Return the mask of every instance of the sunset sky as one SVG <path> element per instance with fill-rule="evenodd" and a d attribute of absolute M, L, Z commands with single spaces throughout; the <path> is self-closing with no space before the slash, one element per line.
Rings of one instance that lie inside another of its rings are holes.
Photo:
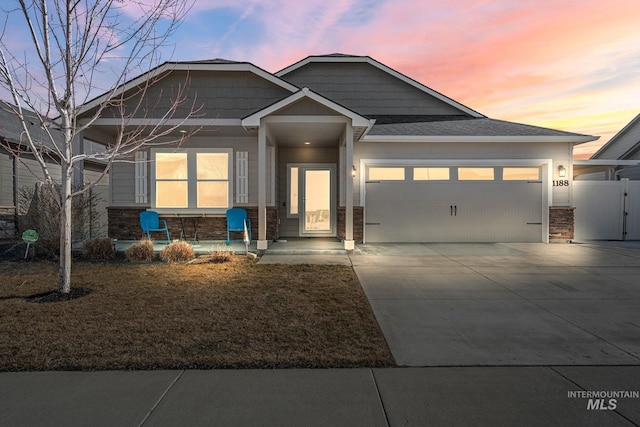
<path fill-rule="evenodd" d="M 219 58 L 250 62 L 271 72 L 275 72 L 309 55 L 340 53 L 369 56 L 490 117 L 600 136 L 599 141 L 576 147 L 577 155 L 592 152 L 605 142 L 640 112 L 640 31 L 637 18 L 640 0 L 265 0 L 197 0 L 173 40 L 176 46 L 163 52 L 163 60 L 191 60 Z"/>

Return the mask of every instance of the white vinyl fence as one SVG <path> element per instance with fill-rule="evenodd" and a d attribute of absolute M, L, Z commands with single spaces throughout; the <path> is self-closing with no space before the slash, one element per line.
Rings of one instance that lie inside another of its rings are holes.
<path fill-rule="evenodd" d="M 575 240 L 640 240 L 640 181 L 619 180 L 621 181 L 574 181 L 575 229 Z"/>

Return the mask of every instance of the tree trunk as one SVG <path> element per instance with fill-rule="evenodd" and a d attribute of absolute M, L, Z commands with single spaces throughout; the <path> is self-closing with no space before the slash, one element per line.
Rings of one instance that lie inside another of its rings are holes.
<path fill-rule="evenodd" d="M 71 285 L 71 230 L 72 226 L 71 224 L 72 200 L 69 196 L 71 193 L 71 182 L 70 169 L 67 165 L 63 164 L 62 172 L 60 194 L 61 209 L 60 210 L 60 256 L 58 293 L 69 293 Z"/>

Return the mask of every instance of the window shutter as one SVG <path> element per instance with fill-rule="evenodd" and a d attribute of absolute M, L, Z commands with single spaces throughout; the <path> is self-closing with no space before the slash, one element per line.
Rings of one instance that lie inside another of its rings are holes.
<path fill-rule="evenodd" d="M 148 203 L 147 185 L 148 155 L 147 151 L 137 151 L 135 154 L 135 199 L 136 203 Z"/>
<path fill-rule="evenodd" d="M 236 203 L 243 204 L 248 203 L 248 182 L 249 178 L 248 151 L 237 151 L 236 154 Z"/>

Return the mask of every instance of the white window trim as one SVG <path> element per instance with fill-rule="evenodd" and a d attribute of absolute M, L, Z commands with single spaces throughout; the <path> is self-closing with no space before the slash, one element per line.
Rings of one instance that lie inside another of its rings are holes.
<path fill-rule="evenodd" d="M 169 148 L 156 148 L 151 150 L 150 184 L 151 208 L 158 213 L 171 214 L 226 214 L 226 211 L 234 206 L 233 201 L 235 193 L 234 178 L 234 162 L 233 149 L 203 148 L 173 149 Z M 156 181 L 155 162 L 157 153 L 187 153 L 188 183 L 188 194 L 189 206 L 186 208 L 160 208 L 156 207 Z M 228 157 L 228 207 L 220 208 L 197 208 L 197 182 L 196 155 L 199 153 L 226 153 Z"/>

